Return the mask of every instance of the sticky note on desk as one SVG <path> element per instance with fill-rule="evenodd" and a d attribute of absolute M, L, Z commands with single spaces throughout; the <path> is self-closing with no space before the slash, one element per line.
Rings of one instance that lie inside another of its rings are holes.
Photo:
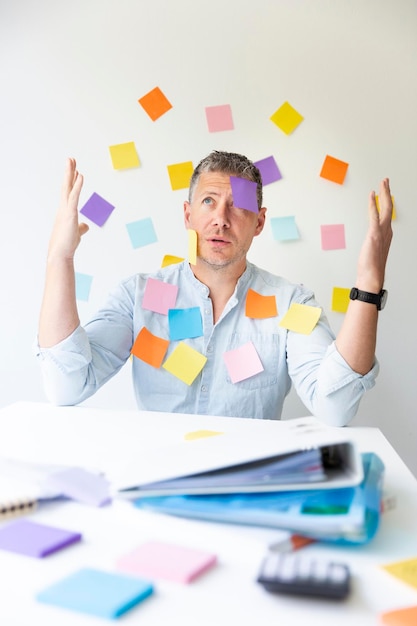
<path fill-rule="evenodd" d="M 116 573 L 102 571 L 89 568 L 79 570 L 42 591 L 36 596 L 37 600 L 44 603 L 100 617 L 113 619 L 117 618 L 149 596 L 153 593 L 153 587 L 150 582 Z"/>
<path fill-rule="evenodd" d="M 160 578 L 181 583 L 189 583 L 216 564 L 217 556 L 211 553 L 187 547 L 156 541 L 151 541 L 143 544 L 133 551 L 119 558 L 116 564 L 117 568 L 126 572 L 151 578 Z"/>
<path fill-rule="evenodd" d="M 0 529 L 0 549 L 25 555 L 40 558 L 44 557 L 81 540 L 81 534 L 79 533 L 27 520 L 18 520 Z"/>
<path fill-rule="evenodd" d="M 401 609 L 399 609 L 383 613 L 380 617 L 380 624 L 386 626 L 415 626 L 417 623 L 417 606 L 411 606 Z"/>
<path fill-rule="evenodd" d="M 383 569 L 390 573 L 392 575 L 406 583 L 416 588 L 417 588 L 417 557 L 410 559 L 383 566 Z"/>

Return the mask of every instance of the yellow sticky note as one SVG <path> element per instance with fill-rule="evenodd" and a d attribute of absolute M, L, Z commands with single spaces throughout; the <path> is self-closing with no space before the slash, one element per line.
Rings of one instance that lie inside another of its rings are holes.
<path fill-rule="evenodd" d="M 162 268 L 168 266 L 172 264 L 176 264 L 181 262 L 185 259 L 184 258 L 175 256 L 173 255 L 164 255 L 161 265 Z"/>
<path fill-rule="evenodd" d="M 396 208 L 394 196 L 391 195 L 393 205 L 392 221 L 396 220 Z M 378 195 L 375 195 L 376 206 L 378 211 L 379 213 L 380 211 L 379 199 Z"/>
<path fill-rule="evenodd" d="M 191 161 L 169 165 L 167 167 L 172 189 L 177 190 L 189 187 L 190 180 L 193 172 L 193 166 Z"/>
<path fill-rule="evenodd" d="M 182 342 L 178 344 L 178 345 L 166 360 L 162 367 L 187 384 L 191 385 L 202 369 L 207 361 L 206 357 L 186 344 Z"/>
<path fill-rule="evenodd" d="M 197 261 L 197 232 L 192 229 L 188 229 L 188 260 L 191 265 L 196 265 Z"/>
<path fill-rule="evenodd" d="M 406 560 L 383 566 L 383 568 L 392 575 L 398 578 L 404 582 L 416 588 L 417 588 L 417 557 L 410 559 Z"/>
<path fill-rule="evenodd" d="M 310 334 L 316 325 L 320 317 L 322 309 L 320 307 L 316 307 L 294 303 L 293 303 L 278 325 L 292 331 L 307 335 Z"/>
<path fill-rule="evenodd" d="M 188 441 L 209 437 L 224 434 L 221 432 L 206 430 L 197 430 L 199 431 L 195 431 L 187 433 L 184 438 Z"/>
<path fill-rule="evenodd" d="M 332 303 L 331 307 L 333 311 L 342 313 L 346 313 L 349 303 L 350 298 L 349 297 L 350 293 L 350 289 L 348 288 L 334 287 L 332 295 Z"/>
<path fill-rule="evenodd" d="M 131 168 L 138 167 L 140 163 L 139 159 L 134 142 L 128 142 L 126 143 L 118 144 L 110 146 L 109 149 L 114 169 L 118 170 Z"/>
<path fill-rule="evenodd" d="M 280 108 L 276 110 L 274 114 L 270 117 L 271 121 L 275 123 L 282 131 L 288 135 L 292 133 L 295 129 L 303 120 L 303 116 L 294 109 L 288 102 L 284 102 Z"/>

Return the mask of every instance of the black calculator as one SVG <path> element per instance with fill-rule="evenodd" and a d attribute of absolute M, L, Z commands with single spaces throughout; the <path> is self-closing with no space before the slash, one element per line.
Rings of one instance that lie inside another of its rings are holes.
<path fill-rule="evenodd" d="M 325 598 L 342 599 L 346 598 L 350 590 L 350 571 L 346 564 L 315 558 L 298 553 L 277 553 L 271 552 L 264 558 L 257 580 L 268 592 L 313 596 Z"/>

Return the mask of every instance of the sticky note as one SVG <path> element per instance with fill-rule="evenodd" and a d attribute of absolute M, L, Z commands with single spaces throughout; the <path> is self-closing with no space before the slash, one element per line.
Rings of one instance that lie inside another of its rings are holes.
<path fill-rule="evenodd" d="M 231 106 L 228 104 L 223 105 L 213 106 L 209 106 L 205 109 L 208 128 L 209 132 L 215 132 L 233 130 L 234 128 Z"/>
<path fill-rule="evenodd" d="M 59 581 L 37 594 L 36 599 L 40 602 L 102 618 L 113 619 L 117 618 L 131 609 L 153 593 L 153 587 L 151 583 L 136 577 L 132 577 L 116 573 L 102 571 L 91 568 L 84 568 Z"/>
<path fill-rule="evenodd" d="M 336 312 L 345 313 L 348 307 L 350 298 L 349 299 L 350 292 L 350 288 L 333 287 L 332 296 L 332 302 L 331 306 L 332 310 Z"/>
<path fill-rule="evenodd" d="M 411 606 L 386 612 L 380 615 L 380 624 L 384 626 L 416 626 L 417 622 L 417 605 Z"/>
<path fill-rule="evenodd" d="M 171 341 L 180 340 L 187 338 L 195 338 L 203 335 L 203 328 L 200 307 L 190 307 L 192 308 L 176 309 L 168 309 L 169 336 Z"/>
<path fill-rule="evenodd" d="M 234 176 L 230 176 L 230 180 L 232 191 L 234 206 L 243 209 L 258 213 L 257 188 L 257 183 L 246 179 Z"/>
<path fill-rule="evenodd" d="M 282 175 L 275 160 L 273 156 L 270 156 L 263 159 L 257 161 L 253 164 L 259 169 L 262 178 L 262 182 L 264 186 L 280 180 L 282 177 Z"/>
<path fill-rule="evenodd" d="M 396 211 L 395 198 L 391 194 L 391 198 L 393 205 L 392 219 L 393 221 L 396 220 L 397 216 Z M 379 213 L 380 211 L 379 196 L 377 195 L 375 195 L 375 198 L 376 206 Z"/>
<path fill-rule="evenodd" d="M 148 278 L 145 288 L 142 304 L 142 308 L 166 315 L 168 314 L 168 310 L 175 307 L 178 290 L 177 286 L 152 278 Z"/>
<path fill-rule="evenodd" d="M 184 261 L 184 258 L 173 255 L 165 254 L 163 258 L 161 263 L 161 267 L 164 267 L 168 266 L 172 264 L 176 264 L 181 262 Z"/>
<path fill-rule="evenodd" d="M 191 265 L 196 265 L 197 261 L 197 232 L 192 229 L 187 229 L 188 241 L 188 260 Z"/>
<path fill-rule="evenodd" d="M 111 214 L 115 207 L 103 198 L 98 194 L 94 192 L 80 210 L 80 214 L 81 213 L 97 225 L 101 227 L 107 220 Z"/>
<path fill-rule="evenodd" d="M 158 368 L 161 366 L 169 345 L 169 341 L 153 334 L 145 327 L 143 327 L 138 334 L 131 350 L 131 354 L 152 366 Z"/>
<path fill-rule="evenodd" d="M 78 272 L 75 272 L 75 279 L 76 299 L 82 301 L 88 301 L 90 294 L 93 276 Z"/>
<path fill-rule="evenodd" d="M 284 102 L 274 113 L 270 118 L 272 122 L 276 124 L 284 133 L 288 135 L 292 133 L 303 120 L 303 116 L 294 109 L 288 102 Z"/>
<path fill-rule="evenodd" d="M 249 289 L 247 293 L 245 307 L 245 312 L 246 316 L 255 319 L 261 319 L 273 317 L 277 315 L 276 297 L 272 295 L 263 295 L 258 293 L 251 289 Z"/>
<path fill-rule="evenodd" d="M 198 439 L 210 437 L 219 435 L 223 434 L 222 432 L 207 430 L 201 429 L 201 430 L 189 432 L 184 437 L 185 440 L 189 441 L 198 440 Z"/>
<path fill-rule="evenodd" d="M 0 528 L 0 549 L 32 557 L 43 558 L 57 551 L 80 541 L 81 537 L 80 533 L 43 524 L 24 519 L 16 521 Z"/>
<path fill-rule="evenodd" d="M 320 174 L 320 176 L 331 181 L 342 185 L 344 182 L 348 167 L 348 163 L 345 162 L 331 156 L 327 155 L 324 160 Z"/>
<path fill-rule="evenodd" d="M 168 165 L 167 167 L 171 185 L 172 190 L 177 190 L 181 189 L 188 188 L 193 171 L 193 165 L 191 161 Z"/>
<path fill-rule="evenodd" d="M 145 218 L 133 222 L 127 223 L 126 226 L 133 248 L 139 248 L 156 242 L 157 238 L 153 223 L 151 218 Z"/>
<path fill-rule="evenodd" d="M 110 494 L 110 484 L 104 476 L 79 467 L 68 467 L 68 468 L 54 472 L 47 477 L 44 484 L 46 490 L 51 490 L 69 498 L 88 505 L 99 506 L 109 503 L 111 499 Z"/>
<path fill-rule="evenodd" d="M 321 245 L 323 250 L 329 250 L 344 249 L 346 248 L 345 235 L 345 228 L 343 224 L 333 224 L 329 225 L 321 225 L 320 229 L 321 231 Z"/>
<path fill-rule="evenodd" d="M 181 342 L 176 347 L 167 359 L 162 367 L 190 386 L 203 368 L 207 361 L 206 357 L 186 344 Z"/>
<path fill-rule="evenodd" d="M 118 144 L 113 145 L 109 147 L 110 154 L 114 170 L 120 170 L 138 167 L 140 164 L 139 158 L 136 149 L 134 141 Z"/>
<path fill-rule="evenodd" d="M 142 97 L 138 99 L 139 103 L 153 121 L 155 121 L 173 107 L 172 105 L 164 94 L 159 87 L 156 87 Z"/>
<path fill-rule="evenodd" d="M 295 240 L 299 239 L 299 234 L 297 226 L 295 220 L 295 216 L 285 216 L 283 217 L 274 217 L 270 219 L 271 226 L 274 239 L 280 241 L 286 241 Z"/>
<path fill-rule="evenodd" d="M 310 334 L 316 325 L 320 317 L 322 309 L 319 307 L 315 307 L 296 303 L 292 303 L 289 309 L 278 325 L 292 331 L 307 335 Z"/>
<path fill-rule="evenodd" d="M 383 566 L 383 569 L 390 573 L 392 575 L 406 583 L 416 588 L 417 588 L 417 557 L 415 558 L 409 559 L 390 564 Z"/>
<path fill-rule="evenodd" d="M 236 349 L 225 352 L 223 356 L 232 383 L 235 383 L 253 376 L 263 371 L 264 369 L 255 347 L 250 341 Z"/>
<path fill-rule="evenodd" d="M 186 584 L 191 582 L 216 564 L 217 560 L 216 555 L 205 551 L 183 546 L 157 541 L 150 541 L 143 544 L 131 552 L 118 559 L 116 564 L 117 568 L 123 571 L 154 579 L 163 579 Z"/>

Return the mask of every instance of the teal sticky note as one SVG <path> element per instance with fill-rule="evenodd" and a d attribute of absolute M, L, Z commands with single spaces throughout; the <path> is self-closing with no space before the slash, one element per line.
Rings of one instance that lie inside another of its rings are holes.
<path fill-rule="evenodd" d="M 157 241 L 157 237 L 155 231 L 152 220 L 151 218 L 144 218 L 144 219 L 133 222 L 126 224 L 127 230 L 133 247 L 136 248 L 142 247 L 148 245 Z"/>
<path fill-rule="evenodd" d="M 201 312 L 199 307 L 191 307 L 193 308 L 177 309 L 168 309 L 169 335 L 171 341 L 178 340 L 182 340 L 186 338 L 195 338 L 203 335 Z"/>
<path fill-rule="evenodd" d="M 93 277 L 89 275 L 77 272 L 75 274 L 76 300 L 88 301 Z"/>
<path fill-rule="evenodd" d="M 116 573 L 102 571 L 90 568 L 84 568 L 61 580 L 37 594 L 36 599 L 40 602 L 75 611 L 103 618 L 116 619 L 153 593 L 153 587 L 151 583 L 142 579 Z"/>
<path fill-rule="evenodd" d="M 273 236 L 275 240 L 281 241 L 294 240 L 299 239 L 299 234 L 298 229 L 296 225 L 294 216 L 287 216 L 283 217 L 275 217 L 270 219 Z"/>

